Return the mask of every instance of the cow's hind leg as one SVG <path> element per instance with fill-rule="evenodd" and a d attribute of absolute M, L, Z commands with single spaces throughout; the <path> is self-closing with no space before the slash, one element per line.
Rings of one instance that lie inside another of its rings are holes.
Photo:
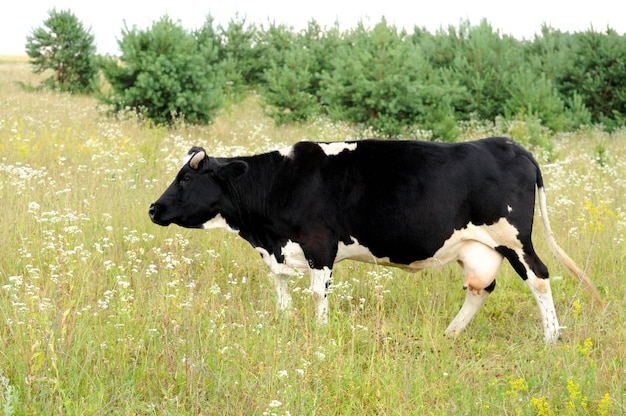
<path fill-rule="evenodd" d="M 548 279 L 540 279 L 533 275 L 524 281 L 530 289 L 536 301 L 541 313 L 542 317 L 544 333 L 544 339 L 546 343 L 556 343 L 560 336 L 560 327 L 558 321 L 551 291 L 550 284 Z"/>
<path fill-rule="evenodd" d="M 464 303 L 456 316 L 445 331 L 445 334 L 454 336 L 459 334 L 469 323 L 480 309 L 488 296 L 495 288 L 495 278 L 503 260 L 503 256 L 491 248 L 481 243 L 474 241 L 468 241 L 459 249 L 458 262 L 463 268 L 465 277 L 464 286 L 467 291 L 466 297 Z"/>
<path fill-rule="evenodd" d="M 546 343 L 555 343 L 560 336 L 560 328 L 557 317 L 550 286 L 548 269 L 538 257 L 534 251 L 529 239 L 523 246 L 523 255 L 518 255 L 517 251 L 504 247 L 498 247 L 497 250 L 503 254 L 509 261 L 514 269 L 523 279 L 533 295 L 539 308 L 542 318 L 544 334 L 544 339 Z"/>

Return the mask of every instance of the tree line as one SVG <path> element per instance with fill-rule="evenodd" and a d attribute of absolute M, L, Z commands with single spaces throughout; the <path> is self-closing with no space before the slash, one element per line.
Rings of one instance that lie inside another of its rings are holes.
<path fill-rule="evenodd" d="M 267 27 L 250 24 L 238 16 L 224 26 L 217 25 L 209 15 L 202 27 L 190 31 L 166 15 L 145 29 L 123 27 L 119 42 L 120 56 L 96 56 L 93 36 L 71 12 L 51 10 L 43 27 L 34 29 L 27 38 L 26 49 L 36 73 L 52 68 L 54 75 L 45 82 L 45 86 L 71 92 L 94 93 L 115 112 L 133 110 L 158 123 L 170 123 L 182 119 L 192 123 L 209 123 L 226 101 L 238 99 L 253 89 L 261 96 L 268 114 L 278 123 L 298 122 L 322 115 L 331 119 L 365 124 L 388 136 L 405 135 L 416 130 L 428 130 L 438 139 L 452 141 L 457 135 L 458 121 L 473 120 L 518 119 L 537 122 L 554 131 L 569 131 L 587 125 L 599 125 L 612 132 L 626 122 L 626 38 L 609 27 L 603 31 L 563 32 L 546 25 L 531 39 L 520 40 L 495 30 L 485 19 L 475 26 L 468 21 L 432 33 L 417 26 L 410 32 L 388 24 L 384 18 L 372 27 L 360 23 L 354 28 L 342 31 L 337 24 L 327 29 L 312 19 L 305 30 L 297 31 L 287 25 L 270 23 Z"/>

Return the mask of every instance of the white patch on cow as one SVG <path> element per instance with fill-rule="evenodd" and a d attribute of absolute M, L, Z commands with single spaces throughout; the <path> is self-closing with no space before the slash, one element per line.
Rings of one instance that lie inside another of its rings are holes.
<path fill-rule="evenodd" d="M 288 290 L 288 286 L 289 278 L 285 275 L 272 273 L 274 280 L 277 296 L 278 307 L 282 311 L 286 311 L 290 308 L 292 303 L 292 299 L 290 294 Z"/>
<path fill-rule="evenodd" d="M 291 304 L 291 296 L 289 295 L 287 285 L 289 276 L 294 276 L 301 277 L 305 271 L 309 270 L 311 281 L 311 286 L 312 297 L 315 304 L 317 317 L 319 322 L 324 324 L 328 322 L 328 301 L 326 295 L 326 286 L 331 277 L 333 271 L 328 266 L 321 269 L 312 269 L 309 264 L 300 245 L 290 240 L 280 249 L 285 261 L 279 263 L 275 255 L 270 253 L 265 249 L 261 247 L 255 247 L 255 250 L 260 253 L 264 261 L 268 266 L 275 280 L 276 286 L 278 305 L 279 309 L 284 310 L 288 309 Z"/>
<path fill-rule="evenodd" d="M 292 158 L 293 156 L 293 146 L 289 146 L 278 150 L 279 154 L 280 154 L 284 157 L 288 158 Z"/>
<path fill-rule="evenodd" d="M 268 251 L 261 247 L 255 247 L 255 250 L 261 254 L 263 260 L 267 265 L 272 273 L 280 275 L 293 276 L 301 276 L 305 271 L 309 269 L 309 265 L 300 245 L 289 240 L 285 246 L 281 250 L 284 260 L 283 262 L 279 262 L 274 254 L 270 255 Z"/>
<path fill-rule="evenodd" d="M 270 254 L 265 248 L 261 247 L 255 247 L 255 249 L 261 256 L 263 260 L 269 268 L 272 273 L 278 275 L 294 275 L 293 271 L 288 269 L 283 263 L 279 263 L 276 258 L 274 254 Z"/>
<path fill-rule="evenodd" d="M 335 142 L 328 143 L 317 143 L 323 152 L 328 156 L 333 156 L 338 154 L 345 150 L 350 151 L 354 151 L 357 147 L 357 143 Z M 279 154 L 287 158 L 293 158 L 294 150 L 293 146 L 289 146 L 278 150 Z"/>
<path fill-rule="evenodd" d="M 239 230 L 233 229 L 221 215 L 222 214 L 217 214 L 214 218 L 210 220 L 203 224 L 203 229 L 222 229 L 228 231 L 228 232 L 239 233 Z"/>
<path fill-rule="evenodd" d="M 343 260 L 348 259 L 365 262 L 378 264 L 380 261 L 380 259 L 376 258 L 367 247 L 360 244 L 355 237 L 350 237 L 353 242 L 347 245 L 340 241 L 338 245 L 338 250 L 336 255 L 335 262 L 338 262 Z"/>
<path fill-rule="evenodd" d="M 492 249 L 498 246 L 505 246 L 510 248 L 519 253 L 522 253 L 522 244 L 517 238 L 518 230 L 503 217 L 498 222 L 488 225 L 475 225 L 471 223 L 461 230 L 455 230 L 451 236 L 446 240 L 441 248 L 437 251 L 433 257 L 439 264 L 445 264 L 458 259 L 463 250 L 468 250 L 467 242 L 478 242 Z M 481 251 L 478 246 L 469 249 L 469 253 Z M 419 267 L 421 262 L 416 262 L 410 266 Z M 481 253 L 485 256 L 489 256 L 488 251 Z M 469 259 L 472 256 L 465 256 Z M 497 259 L 494 255 L 493 260 Z"/>
<path fill-rule="evenodd" d="M 281 250 L 282 254 L 284 257 L 284 264 L 288 267 L 302 271 L 309 269 L 309 263 L 305 256 L 301 246 L 297 243 L 293 243 L 290 239 L 286 244 Z"/>
<path fill-rule="evenodd" d="M 344 150 L 351 151 L 355 150 L 357 147 L 357 143 L 333 142 L 329 143 L 317 143 L 321 148 L 327 156 L 333 156 L 338 154 L 344 151 Z"/>
<path fill-rule="evenodd" d="M 477 263 L 471 260 L 478 254 L 482 260 L 487 260 L 492 266 L 482 266 L 482 274 L 488 275 L 490 271 L 496 268 L 494 264 L 497 263 L 499 268 L 502 257 L 492 249 L 503 244 L 521 254 L 522 246 L 517 238 L 518 230 L 505 219 L 501 218 L 497 223 L 486 225 L 475 225 L 471 223 L 462 229 L 455 230 L 433 257 L 427 259 L 415 261 L 407 265 L 392 262 L 389 257 L 376 257 L 367 247 L 360 244 L 357 239 L 351 237 L 353 244 L 339 243 L 335 262 L 349 259 L 382 265 L 399 267 L 408 271 L 416 271 L 428 268 L 441 266 L 460 259 L 472 264 Z"/>
<path fill-rule="evenodd" d="M 513 208 L 509 205 L 507 205 L 507 209 L 508 213 L 511 213 L 513 210 Z"/>

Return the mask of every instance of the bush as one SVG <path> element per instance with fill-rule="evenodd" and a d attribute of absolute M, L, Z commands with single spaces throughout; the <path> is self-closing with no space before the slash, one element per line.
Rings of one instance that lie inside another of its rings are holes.
<path fill-rule="evenodd" d="M 270 62 L 270 68 L 265 71 L 265 87 L 261 90 L 265 101 L 270 106 L 269 115 L 279 124 L 295 121 L 303 121 L 315 114 L 317 109 L 316 98 L 310 91 L 312 84 L 313 76 L 310 70 L 311 55 L 295 45 L 282 53 L 282 64 L 276 61 Z"/>
<path fill-rule="evenodd" d="M 265 71 L 260 91 L 269 109 L 268 113 L 279 124 L 292 121 L 303 121 L 320 112 L 319 100 L 321 76 L 324 71 L 331 68 L 330 62 L 339 43 L 338 30 L 334 29 L 328 32 L 323 32 L 319 25 L 314 20 L 308 23 L 307 29 L 296 36 L 283 26 L 271 26 L 268 31 L 263 34 L 263 43 L 267 45 L 265 54 L 268 58 L 269 66 Z"/>
<path fill-rule="evenodd" d="M 53 76 L 47 79 L 44 84 L 51 88 L 74 93 L 88 93 L 94 91 L 97 86 L 96 80 L 97 68 L 95 63 L 96 49 L 93 35 L 83 25 L 74 14 L 67 10 L 58 11 L 54 9 L 49 12 L 49 17 L 44 22 L 44 26 L 33 29 L 27 37 L 26 52 L 29 57 L 34 73 L 41 73 L 47 70 L 53 70 Z"/>
<path fill-rule="evenodd" d="M 555 131 L 563 131 L 568 129 L 574 122 L 566 117 L 565 109 L 565 105 L 552 83 L 544 74 L 538 74 L 534 72 L 528 67 L 523 67 L 516 71 L 512 76 L 507 89 L 509 96 L 504 105 L 504 113 L 508 118 L 512 118 L 529 115 L 537 119 L 542 121 L 545 126 Z"/>
<path fill-rule="evenodd" d="M 577 94 L 590 113 L 593 123 L 603 124 L 610 132 L 626 123 L 626 57 L 626 37 L 608 28 L 605 34 L 590 30 L 572 35 L 572 42 L 565 60 L 561 62 L 561 67 L 556 76 L 558 86 L 562 94 L 569 100 L 574 100 Z"/>
<path fill-rule="evenodd" d="M 272 24 L 266 29 L 248 24 L 238 16 L 223 27 L 214 28 L 211 16 L 200 30 L 190 33 L 165 17 L 145 31 L 123 29 L 120 44 L 121 58 L 105 58 L 103 73 L 112 86 L 111 94 L 102 98 L 117 111 L 131 108 L 160 123 L 170 123 L 181 116 L 192 122 L 208 122 L 223 100 L 224 92 L 236 99 L 249 90 L 256 89 L 262 96 L 271 116 L 279 123 L 305 120 L 315 114 L 326 113 L 331 119 L 365 124 L 388 136 L 412 136 L 414 132 L 430 131 L 436 139 L 454 140 L 457 134 L 457 121 L 506 119 L 513 122 L 530 121 L 557 131 L 569 130 L 584 125 L 599 124 L 611 131 L 626 123 L 626 38 L 609 29 L 605 32 L 563 33 L 545 25 L 533 40 L 520 40 L 499 33 L 485 20 L 473 27 L 468 20 L 433 34 L 415 27 L 412 36 L 389 25 L 384 19 L 370 29 L 361 23 L 354 29 L 341 33 L 337 25 L 326 30 L 312 20 L 304 31 L 296 33 L 288 26 Z M 31 55 L 42 59 L 57 48 L 51 42 L 59 42 L 58 32 L 45 31 L 32 40 Z M 93 55 L 93 48 L 84 53 L 66 53 L 61 63 L 39 69 L 56 69 L 55 82 L 65 84 L 68 59 Z M 74 19 L 73 23 L 46 22 L 52 27 L 70 27 L 72 33 L 81 33 L 82 27 Z M 87 45 L 94 40 L 88 33 L 84 36 Z"/>
<path fill-rule="evenodd" d="M 477 26 L 471 26 L 469 21 L 462 21 L 458 28 L 449 27 L 447 31 L 441 30 L 434 35 L 425 34 L 424 31 L 416 31 L 413 36 L 414 42 L 424 49 L 425 55 L 436 67 L 446 71 L 449 82 L 460 87 L 452 103 L 457 119 L 469 120 L 472 116 L 488 120 L 492 120 L 505 112 L 504 104 L 510 97 L 509 85 L 514 72 L 520 68 L 522 61 L 520 42 L 509 36 L 503 36 L 492 28 L 488 22 L 484 20 Z"/>
<path fill-rule="evenodd" d="M 222 102 L 223 74 L 219 65 L 214 63 L 217 59 L 217 49 L 211 41 L 210 34 L 202 32 L 204 37 L 187 32 L 178 23 L 174 23 L 167 16 L 156 21 L 149 30 L 124 29 L 119 44 L 122 54 L 119 59 L 111 58 L 107 59 L 103 66 L 104 75 L 112 87 L 112 92 L 107 96 L 103 97 L 103 101 L 112 105 L 115 111 L 131 109 L 158 123 L 171 123 L 180 118 L 193 123 L 208 123 Z"/>
<path fill-rule="evenodd" d="M 324 74 L 322 81 L 321 98 L 331 118 L 367 124 L 389 136 L 399 135 L 411 130 L 415 124 L 433 130 L 436 136 L 450 141 L 455 134 L 454 127 L 454 116 L 451 105 L 451 86 L 444 82 L 440 72 L 433 69 L 423 55 L 420 49 L 409 40 L 404 32 L 399 32 L 383 20 L 370 32 L 360 23 L 356 29 L 345 36 L 336 51 L 332 68 Z"/>
<path fill-rule="evenodd" d="M 268 67 L 263 55 L 263 49 L 265 45 L 259 44 L 259 30 L 254 24 L 247 25 L 245 19 L 237 16 L 233 19 L 231 19 L 226 27 L 220 26 L 217 31 L 219 35 L 219 50 L 218 48 L 219 59 L 223 66 L 227 84 L 230 91 L 235 94 L 240 94 L 245 92 L 249 86 L 254 86 L 258 85 L 262 78 L 263 70 Z"/>

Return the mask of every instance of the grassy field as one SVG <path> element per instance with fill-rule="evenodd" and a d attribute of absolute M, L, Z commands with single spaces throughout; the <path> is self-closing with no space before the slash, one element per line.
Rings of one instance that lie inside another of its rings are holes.
<path fill-rule="evenodd" d="M 607 305 L 603 311 L 593 305 L 591 297 L 558 265 L 545 244 L 541 224 L 537 223 L 535 242 L 538 251 L 551 270 L 554 296 L 564 336 L 556 346 L 544 346 L 538 310 L 532 296 L 508 264 L 502 268 L 497 289 L 466 332 L 453 341 L 441 335 L 463 302 L 461 269 L 455 265 L 416 274 L 351 262 L 338 264 L 330 296 L 330 325 L 316 326 L 305 277 L 292 283 L 296 313 L 285 317 L 276 313 L 273 284 L 259 255 L 240 238 L 223 232 L 162 228 L 151 223 L 146 210 L 171 181 L 187 149 L 193 144 L 204 145 L 213 155 L 250 154 L 301 140 L 343 140 L 372 134 L 322 120 L 299 126 L 274 127 L 253 96 L 223 111 L 211 127 L 156 128 L 132 116 L 106 118 L 93 98 L 23 91 L 14 82 L 36 83 L 25 62 L 12 58 L 0 62 L 0 198 L 3 213 L 0 238 L 0 404 L 3 414 L 124 415 L 152 414 L 313 415 L 615 415 L 626 414 L 626 130 L 609 135 L 593 128 L 550 138 L 551 150 L 532 149 L 541 162 L 547 187 L 552 224 L 559 243 L 594 280 Z M 471 124 L 464 128 L 463 140 L 505 133 L 525 142 L 529 127 L 519 123 Z"/>

